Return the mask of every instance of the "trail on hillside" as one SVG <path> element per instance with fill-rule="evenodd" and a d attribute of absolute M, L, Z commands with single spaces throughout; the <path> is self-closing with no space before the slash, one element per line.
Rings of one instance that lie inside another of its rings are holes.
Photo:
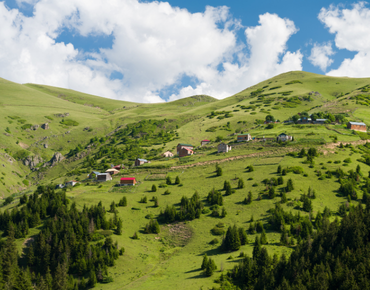
<path fill-rule="evenodd" d="M 201 166 L 232 161 L 246 158 L 261 157 L 265 157 L 273 155 L 281 154 L 285 154 L 290 152 L 299 151 L 301 150 L 301 146 L 296 148 L 286 148 L 282 149 L 263 152 L 257 152 L 244 155 L 234 156 L 222 159 L 213 160 L 184 165 L 174 166 L 170 168 L 174 170 L 178 169 L 195 167 L 196 166 Z M 356 140 L 358 141 L 339 142 L 333 143 L 329 143 L 322 146 L 321 151 L 325 154 L 329 153 L 323 148 L 332 149 L 338 147 L 341 143 L 344 145 L 350 144 L 355 145 L 360 145 L 365 144 L 370 141 L 370 140 Z"/>
<path fill-rule="evenodd" d="M 295 151 L 299 151 L 301 149 L 299 148 L 285 148 L 281 150 L 275 150 L 271 151 L 261 152 L 252 153 L 244 155 L 234 156 L 222 159 L 213 160 L 184 165 L 176 166 L 171 167 L 171 169 L 176 169 L 187 168 L 212 164 L 219 163 L 236 160 L 247 158 L 258 157 L 264 157 L 272 155 L 280 154 L 284 154 Z"/>

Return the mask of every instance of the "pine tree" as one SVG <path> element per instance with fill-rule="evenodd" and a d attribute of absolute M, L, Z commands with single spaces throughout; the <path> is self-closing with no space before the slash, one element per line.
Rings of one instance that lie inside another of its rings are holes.
<path fill-rule="evenodd" d="M 260 240 L 256 235 L 255 240 L 255 242 L 253 250 L 253 258 L 254 260 L 258 260 L 261 252 L 261 245 Z"/>
<path fill-rule="evenodd" d="M 277 173 L 280 174 L 282 172 L 282 168 L 280 164 L 277 169 Z"/>
<path fill-rule="evenodd" d="M 172 183 L 171 177 L 169 176 L 167 176 L 166 179 L 166 183 L 167 185 L 171 185 Z"/>
<path fill-rule="evenodd" d="M 275 197 L 275 192 L 274 187 L 270 187 L 269 192 L 269 197 L 270 199 L 274 199 Z"/>
<path fill-rule="evenodd" d="M 247 235 L 244 229 L 240 227 L 238 230 L 238 232 L 240 240 L 241 245 L 247 245 L 245 244 L 249 243 Z"/>
<path fill-rule="evenodd" d="M 239 177 L 238 184 L 238 189 L 241 189 L 245 187 L 244 180 L 240 178 Z"/>
<path fill-rule="evenodd" d="M 208 265 L 208 258 L 206 253 L 203 258 L 202 264 L 201 267 L 202 270 L 206 269 Z"/>
<path fill-rule="evenodd" d="M 260 238 L 260 243 L 263 245 L 267 244 L 267 242 L 268 244 L 267 239 L 264 228 L 262 228 L 262 232 Z"/>
<path fill-rule="evenodd" d="M 253 200 L 252 192 L 250 190 L 248 193 L 248 197 L 247 202 L 248 200 L 247 204 L 251 204 Z"/>
<path fill-rule="evenodd" d="M 180 180 L 179 176 L 176 176 L 175 183 L 176 184 L 180 184 Z"/>
<path fill-rule="evenodd" d="M 282 204 L 287 202 L 287 200 L 286 193 L 284 192 L 282 192 L 281 197 L 281 202 Z"/>
<path fill-rule="evenodd" d="M 153 184 L 152 187 L 151 191 L 154 192 L 158 191 L 157 190 L 157 188 L 155 184 Z"/>
<path fill-rule="evenodd" d="M 96 283 L 97 283 L 97 279 L 95 271 L 92 269 L 91 268 L 89 275 L 89 281 L 88 283 L 90 287 L 95 287 Z"/>
<path fill-rule="evenodd" d="M 117 227 L 116 231 L 117 235 L 122 235 L 123 223 L 121 218 L 119 218 L 117 223 Z"/>
<path fill-rule="evenodd" d="M 286 192 L 292 192 L 290 191 L 294 190 L 293 182 L 292 179 L 289 179 L 287 183 L 286 190 Z"/>
<path fill-rule="evenodd" d="M 217 167 L 216 171 L 216 175 L 218 176 L 222 176 L 223 172 L 222 173 L 222 168 L 221 167 Z"/>
<path fill-rule="evenodd" d="M 62 290 L 67 289 L 68 284 L 67 283 L 68 279 L 68 275 L 67 271 L 68 271 L 66 262 L 61 264 L 59 262 L 54 276 L 53 283 L 53 289 L 55 290 L 59 289 Z"/>
<path fill-rule="evenodd" d="M 222 209 L 221 217 L 224 217 L 222 218 L 226 217 L 227 213 L 226 209 L 225 208 L 224 206 Z"/>

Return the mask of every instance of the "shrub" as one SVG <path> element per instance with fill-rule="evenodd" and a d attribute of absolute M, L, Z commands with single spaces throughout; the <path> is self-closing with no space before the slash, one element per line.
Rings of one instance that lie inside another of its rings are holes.
<path fill-rule="evenodd" d="M 219 240 L 216 238 L 215 238 L 208 244 L 214 245 L 219 243 Z"/>
<path fill-rule="evenodd" d="M 59 123 L 66 126 L 78 126 L 79 124 L 78 122 L 71 119 L 61 119 L 63 120 Z"/>

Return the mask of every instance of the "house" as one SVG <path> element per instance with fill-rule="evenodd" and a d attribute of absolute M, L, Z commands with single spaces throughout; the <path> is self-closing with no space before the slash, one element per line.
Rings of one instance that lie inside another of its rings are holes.
<path fill-rule="evenodd" d="M 238 134 L 237 137 L 237 142 L 250 141 L 252 140 L 251 135 L 249 134 Z"/>
<path fill-rule="evenodd" d="M 226 153 L 230 151 L 231 151 L 231 146 L 222 142 L 222 144 L 221 142 L 218 146 L 218 153 Z"/>
<path fill-rule="evenodd" d="M 145 159 L 143 159 L 137 158 L 135 161 L 135 166 L 139 166 L 145 164 L 145 163 L 149 163 L 151 162 Z"/>
<path fill-rule="evenodd" d="M 66 186 L 63 184 L 57 184 L 55 188 L 56 189 L 62 189 Z"/>
<path fill-rule="evenodd" d="M 201 142 L 201 146 L 202 146 L 206 145 L 210 143 L 210 140 L 204 139 L 206 140 L 202 140 Z"/>
<path fill-rule="evenodd" d="M 303 117 L 299 119 L 297 123 L 302 124 L 307 124 L 312 122 L 312 119 L 308 117 Z"/>
<path fill-rule="evenodd" d="M 88 175 L 89 180 L 90 179 L 95 179 L 97 175 L 101 174 L 99 173 L 101 172 L 93 171 Z"/>
<path fill-rule="evenodd" d="M 65 186 L 72 186 L 72 187 L 76 185 L 77 183 L 77 181 L 71 180 L 73 181 L 69 181 L 65 183 Z"/>
<path fill-rule="evenodd" d="M 179 157 L 183 157 L 193 155 L 194 153 L 194 151 L 185 147 L 181 149 L 180 148 L 179 154 L 178 152 Z"/>
<path fill-rule="evenodd" d="M 347 127 L 347 129 L 351 129 L 352 130 L 365 132 L 367 131 L 366 124 L 362 122 L 348 122 Z"/>
<path fill-rule="evenodd" d="M 174 155 L 172 152 L 168 151 L 165 152 L 160 156 L 165 157 L 173 157 Z"/>
<path fill-rule="evenodd" d="M 120 179 L 120 186 L 134 186 L 137 182 L 135 177 L 124 177 Z"/>
<path fill-rule="evenodd" d="M 112 168 L 117 170 L 124 169 L 125 168 L 123 164 L 121 164 L 119 165 L 113 166 Z"/>
<path fill-rule="evenodd" d="M 112 180 L 112 178 L 111 174 L 107 173 L 102 173 L 98 175 L 97 176 L 97 181 L 102 182 L 108 181 Z"/>
<path fill-rule="evenodd" d="M 179 143 L 177 146 L 177 154 L 180 155 L 180 150 L 184 148 L 186 148 L 192 150 L 193 150 L 193 146 L 189 144 Z"/>
<path fill-rule="evenodd" d="M 277 142 L 281 141 L 283 142 L 288 141 L 292 141 L 293 137 L 284 133 L 280 133 L 282 134 L 278 135 L 276 140 Z"/>
<path fill-rule="evenodd" d="M 105 174 L 106 173 L 110 173 L 108 174 L 113 175 L 119 173 L 119 170 L 113 168 L 106 170 Z"/>
<path fill-rule="evenodd" d="M 325 124 L 327 120 L 328 119 L 316 119 L 314 122 L 314 124 Z"/>

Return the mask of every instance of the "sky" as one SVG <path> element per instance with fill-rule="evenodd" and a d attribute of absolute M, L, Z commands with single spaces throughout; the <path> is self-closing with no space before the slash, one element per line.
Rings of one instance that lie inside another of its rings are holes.
<path fill-rule="evenodd" d="M 244 89 L 276 75 L 286 72 L 300 70 L 331 76 L 370 77 L 370 5 L 366 2 L 337 1 L 269 0 L 254 1 L 214 0 L 183 1 L 173 0 L 167 2 L 128 0 L 8 0 L 0 2 L 0 77 L 19 83 L 36 83 L 67 88 L 108 98 L 145 103 L 171 101 L 194 95 L 204 94 L 220 99 L 228 97 Z"/>

